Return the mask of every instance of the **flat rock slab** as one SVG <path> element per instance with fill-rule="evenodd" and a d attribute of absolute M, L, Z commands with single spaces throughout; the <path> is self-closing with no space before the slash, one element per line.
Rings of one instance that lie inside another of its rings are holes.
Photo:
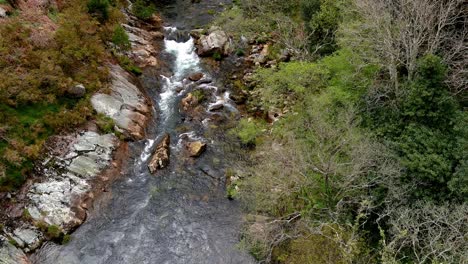
<path fill-rule="evenodd" d="M 82 221 L 81 217 L 76 216 L 72 209 L 74 200 L 83 195 L 91 189 L 89 182 L 99 175 L 99 173 L 109 165 L 112 159 L 112 153 L 118 144 L 117 138 L 112 134 L 100 135 L 94 132 L 88 131 L 76 136 L 64 157 L 52 157 L 53 163 L 47 170 L 44 170 L 44 181 L 33 184 L 28 193 L 30 204 L 27 209 L 32 218 L 37 221 L 45 221 L 47 224 L 60 226 L 64 228 L 79 225 Z"/>
<path fill-rule="evenodd" d="M 111 90 L 111 94 L 96 93 L 91 99 L 92 107 L 99 113 L 101 113 L 113 119 L 117 126 L 125 131 L 128 136 L 137 139 L 142 139 L 145 133 L 144 126 L 147 121 L 146 115 L 150 113 L 150 109 L 146 99 L 142 92 L 129 80 L 131 79 L 130 75 L 117 65 L 112 65 L 110 68 L 111 72 L 110 73 L 112 79 Z"/>

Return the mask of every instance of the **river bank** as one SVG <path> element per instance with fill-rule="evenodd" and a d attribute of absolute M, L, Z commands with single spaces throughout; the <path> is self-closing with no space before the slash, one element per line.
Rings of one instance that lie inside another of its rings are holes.
<path fill-rule="evenodd" d="M 124 70 L 121 66 L 111 61 L 107 66 L 110 70 L 110 89 L 99 91 L 92 96 L 91 103 L 95 111 L 107 118 L 111 130 L 115 129 L 116 133 L 104 130 L 97 120 L 91 120 L 71 133 L 64 133 L 50 138 L 46 143 L 44 157 L 37 163 L 33 174 L 17 192 L 3 194 L 1 204 L 3 209 L 0 217 L 2 233 L 0 237 L 0 263 L 14 263 L 22 261 L 27 263 L 26 253 L 36 250 L 44 242 L 50 240 L 60 243 L 66 243 L 71 233 L 86 220 L 95 200 L 107 190 L 110 184 L 121 175 L 122 164 L 128 157 L 128 141 L 138 140 L 145 137 L 146 129 L 152 114 L 152 106 L 139 80 Z M 127 15 L 126 26 L 132 48 L 125 54 L 133 59 L 139 67 L 155 67 L 157 51 L 150 42 L 161 37 L 158 33 L 160 20 L 156 17 L 149 23 L 141 22 L 126 11 L 122 11 Z M 142 26 L 137 31 L 132 25 Z M 148 27 L 154 34 L 147 32 Z M 80 89 L 86 89 L 82 85 Z"/>

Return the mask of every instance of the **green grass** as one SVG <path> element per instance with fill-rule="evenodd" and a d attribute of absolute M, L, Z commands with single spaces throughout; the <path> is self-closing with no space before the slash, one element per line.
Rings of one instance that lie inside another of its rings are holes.
<path fill-rule="evenodd" d="M 4 160 L 0 160 L 5 166 L 6 176 L 0 180 L 0 191 L 9 191 L 17 188 L 21 186 L 25 180 L 25 176 L 33 167 L 33 161 L 29 159 L 25 159 L 19 164 L 13 164 L 5 160 L 5 152 L 10 145 L 12 141 L 16 141 L 26 145 L 27 146 L 37 144 L 44 141 L 48 137 L 53 134 L 53 130 L 45 125 L 45 117 L 50 114 L 57 113 L 60 105 L 58 103 L 54 104 L 39 104 L 23 106 L 18 108 L 11 107 L 4 104 L 0 104 L 0 112 L 4 121 L 3 123 L 8 129 L 4 137 L 9 140 L 10 144 L 7 140 L 0 139 L 0 156 Z M 33 129 L 41 127 L 36 131 Z"/>

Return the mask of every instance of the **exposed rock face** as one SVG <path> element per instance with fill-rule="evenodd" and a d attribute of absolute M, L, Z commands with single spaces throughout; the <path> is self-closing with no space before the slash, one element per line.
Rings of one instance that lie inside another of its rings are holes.
<path fill-rule="evenodd" d="M 188 142 L 186 146 L 190 157 L 198 157 L 206 150 L 207 144 L 200 141 L 197 141 L 193 142 Z"/>
<path fill-rule="evenodd" d="M 197 52 L 199 56 L 210 56 L 216 53 L 223 55 L 227 55 L 229 51 L 229 39 L 227 34 L 219 29 L 213 28 L 209 34 L 200 36 L 197 42 Z"/>
<path fill-rule="evenodd" d="M 170 138 L 169 134 L 166 134 L 164 138 L 162 140 L 158 145 L 150 161 L 148 166 L 150 173 L 154 174 L 158 169 L 162 169 L 166 167 L 169 163 L 170 159 Z"/>
<path fill-rule="evenodd" d="M 22 251 L 18 249 L 14 246 L 9 243 L 5 237 L 1 236 L 0 237 L 0 264 L 31 264 L 26 255 Z"/>
<path fill-rule="evenodd" d="M 111 75 L 112 79 L 111 92 L 110 94 L 97 93 L 91 98 L 91 102 L 95 110 L 113 119 L 118 127 L 124 130 L 126 135 L 135 139 L 142 139 L 145 133 L 144 128 L 147 121 L 146 115 L 149 114 L 150 110 L 148 103 L 143 94 L 134 84 L 130 82 L 130 76 L 119 65 L 113 65 L 111 68 Z"/>
<path fill-rule="evenodd" d="M 43 173 L 44 181 L 36 183 L 32 185 L 27 196 L 31 200 L 27 209 L 33 220 L 39 221 L 43 221 L 50 225 L 58 225 L 66 230 L 81 224 L 84 220 L 85 214 L 79 214 L 74 206 L 91 188 L 89 183 L 105 168 L 109 165 L 112 159 L 112 153 L 118 144 L 117 138 L 112 134 L 100 135 L 94 132 L 88 131 L 74 138 L 66 137 L 57 140 L 65 140 L 69 146 L 67 151 L 61 155 L 51 156 L 44 166 Z"/>
<path fill-rule="evenodd" d="M 131 50 L 126 53 L 130 58 L 134 60 L 139 67 L 158 66 L 158 61 L 156 57 L 158 53 L 154 46 L 152 45 L 151 41 L 155 39 L 160 39 L 165 36 L 160 32 L 151 33 L 143 29 L 138 28 L 128 25 L 124 24 L 123 26 L 127 32 L 131 45 Z"/>
<path fill-rule="evenodd" d="M 84 85 L 82 84 L 77 84 L 77 85 L 69 87 L 67 91 L 67 94 L 71 97 L 76 98 L 80 98 L 86 95 L 86 89 Z"/>

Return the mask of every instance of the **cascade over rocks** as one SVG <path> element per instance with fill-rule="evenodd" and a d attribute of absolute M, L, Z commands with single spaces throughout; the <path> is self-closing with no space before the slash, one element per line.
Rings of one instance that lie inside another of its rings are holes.
<path fill-rule="evenodd" d="M 165 168 L 169 163 L 170 159 L 170 135 L 168 134 L 167 133 L 158 145 L 148 165 L 148 170 L 149 168 L 150 173 L 154 174 L 157 170 Z"/>

